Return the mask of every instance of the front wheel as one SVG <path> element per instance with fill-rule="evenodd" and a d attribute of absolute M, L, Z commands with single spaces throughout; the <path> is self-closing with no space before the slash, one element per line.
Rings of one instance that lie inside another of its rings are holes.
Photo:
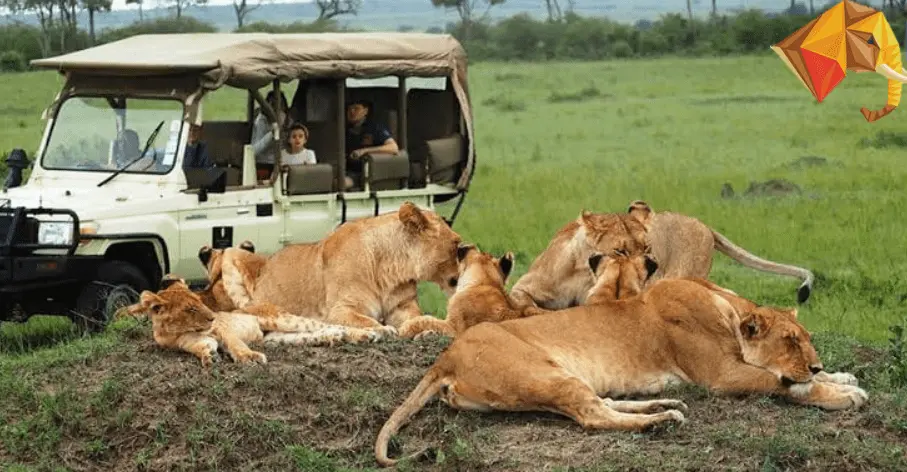
<path fill-rule="evenodd" d="M 82 288 L 76 303 L 76 312 L 72 317 L 74 324 L 84 332 L 95 332 L 102 331 L 118 309 L 138 302 L 140 292 L 150 289 L 150 284 L 146 276 L 134 265 L 125 261 L 111 260 L 104 262 L 99 266 L 93 281 L 89 282 Z"/>

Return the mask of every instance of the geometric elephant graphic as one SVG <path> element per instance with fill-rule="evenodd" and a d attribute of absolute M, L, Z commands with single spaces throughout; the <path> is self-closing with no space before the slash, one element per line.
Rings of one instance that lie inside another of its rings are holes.
<path fill-rule="evenodd" d="M 887 105 L 877 111 L 862 107 L 860 111 L 868 122 L 872 122 L 892 112 L 899 104 L 903 84 L 907 79 L 902 64 L 900 46 L 884 14 L 870 7 L 848 0 L 843 0 L 784 39 L 771 47 L 800 81 L 820 103 L 845 77 L 846 71 L 861 72 L 876 72 L 888 79 Z"/>

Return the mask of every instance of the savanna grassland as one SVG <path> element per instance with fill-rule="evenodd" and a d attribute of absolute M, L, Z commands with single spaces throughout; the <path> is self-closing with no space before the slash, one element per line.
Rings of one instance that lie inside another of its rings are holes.
<path fill-rule="evenodd" d="M 757 256 L 813 269 L 817 277 L 812 298 L 799 309 L 827 369 L 853 372 L 870 394 L 870 402 L 860 411 L 830 413 L 766 397 L 719 398 L 697 388 L 674 389 L 665 395 L 684 399 L 690 407 L 685 426 L 641 434 L 583 432 L 574 422 L 551 414 L 462 414 L 433 401 L 396 437 L 393 454 L 437 446 L 433 459 L 401 465 L 400 470 L 894 470 L 907 468 L 907 343 L 896 334 L 907 313 L 907 253 L 904 249 L 907 170 L 907 112 L 899 109 L 877 123 L 865 123 L 859 107 L 879 108 L 885 103 L 885 80 L 874 74 L 851 75 L 820 105 L 774 55 L 747 58 L 634 60 L 592 63 L 480 64 L 471 67 L 470 84 L 478 133 L 478 170 L 455 227 L 466 239 L 495 254 L 511 250 L 517 255 L 512 284 L 558 229 L 584 210 L 625 211 L 630 200 L 645 199 L 655 210 L 672 210 L 696 216 Z M 154 347 L 147 322 L 119 321 L 98 337 L 71 339 L 64 322 L 38 316 L 25 325 L 5 323 L 0 330 L 0 465 L 13 470 L 356 470 L 375 467 L 371 445 L 383 422 L 413 387 L 447 341 L 431 340 L 333 348 L 264 348 L 269 364 L 247 368 L 224 362 L 205 374 L 194 358 Z M 40 111 L 61 84 L 53 72 L 0 76 L 5 105 L 0 105 L 0 150 L 22 145 L 31 153 L 41 133 Z M 760 303 L 794 306 L 798 280 L 751 270 L 717 254 L 711 279 Z M 220 92 L 205 108 L 206 117 L 241 116 L 244 104 L 240 93 Z M 424 308 L 443 316 L 443 298 L 431 288 L 423 291 Z"/>

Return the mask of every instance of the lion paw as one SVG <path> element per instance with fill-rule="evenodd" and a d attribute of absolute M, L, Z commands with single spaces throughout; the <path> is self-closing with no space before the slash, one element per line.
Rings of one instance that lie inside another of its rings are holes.
<path fill-rule="evenodd" d="M 858 379 L 852 374 L 843 372 L 835 373 L 828 373 L 823 371 L 815 375 L 814 377 L 816 381 L 834 383 L 843 385 L 858 386 L 859 384 Z"/>
<path fill-rule="evenodd" d="M 687 412 L 689 409 L 687 405 L 683 401 L 674 399 L 664 399 L 662 400 L 655 400 L 653 401 L 656 406 L 661 408 L 666 411 L 677 410 L 684 412 Z"/>
<path fill-rule="evenodd" d="M 369 333 L 371 342 L 375 342 L 383 340 L 389 338 L 398 336 L 398 330 L 393 326 L 381 326 L 383 327 L 371 329 Z"/>
<path fill-rule="evenodd" d="M 656 423 L 660 424 L 667 423 L 676 423 L 677 425 L 681 425 L 685 423 L 686 419 L 683 413 L 677 410 L 668 410 L 656 414 Z"/>
<path fill-rule="evenodd" d="M 267 363 L 267 359 L 266 355 L 260 352 L 250 350 L 250 351 L 241 353 L 234 356 L 234 361 L 238 363 L 259 363 L 263 364 Z"/>
<path fill-rule="evenodd" d="M 429 337 L 440 336 L 443 334 L 441 332 L 433 330 L 425 330 L 414 335 L 412 338 L 415 342 L 416 341 Z"/>
<path fill-rule="evenodd" d="M 859 408 L 865 404 L 868 400 L 868 393 L 864 390 L 862 388 L 850 385 L 841 385 L 843 392 L 849 399 L 851 403 L 851 408 Z"/>

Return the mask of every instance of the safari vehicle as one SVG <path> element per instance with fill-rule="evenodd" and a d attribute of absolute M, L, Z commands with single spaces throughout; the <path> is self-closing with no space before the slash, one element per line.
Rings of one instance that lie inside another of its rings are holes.
<path fill-rule="evenodd" d="M 156 289 L 163 273 L 178 273 L 190 282 L 204 283 L 205 273 L 196 255 L 201 246 L 228 247 L 250 239 L 258 251 L 269 255 L 287 244 L 319 240 L 346 221 L 392 211 L 408 200 L 428 209 L 445 201 L 454 209 L 446 219 L 453 224 L 471 180 L 475 159 L 472 116 L 467 84 L 467 62 L 464 48 L 450 35 L 408 33 L 214 34 L 142 35 L 51 58 L 31 61 L 35 67 L 57 69 L 66 79 L 61 91 L 44 113 L 47 124 L 27 183 L 0 193 L 6 204 L 0 212 L 0 319 L 14 310 L 25 318 L 33 314 L 67 315 L 86 328 L 103 326 L 115 306 L 133 302 L 141 289 Z M 373 105 L 368 116 L 389 128 L 401 151 L 395 155 L 365 155 L 363 178 L 354 188 L 345 190 L 345 102 L 367 98 Z M 275 122 L 275 111 L 264 98 L 269 89 L 283 93 L 282 86 L 296 81 L 296 91 L 289 103 L 299 121 L 311 130 L 307 147 L 316 151 L 317 165 L 281 167 L 279 147 L 285 137 Z M 269 179 L 259 180 L 250 140 L 255 112 L 265 113 L 275 133 L 271 145 L 275 165 Z M 190 124 L 199 124 L 214 168 L 182 168 Z M 236 98 L 242 114 L 229 120 L 205 119 L 203 109 L 223 108 L 224 99 L 210 100 L 216 93 Z"/>

